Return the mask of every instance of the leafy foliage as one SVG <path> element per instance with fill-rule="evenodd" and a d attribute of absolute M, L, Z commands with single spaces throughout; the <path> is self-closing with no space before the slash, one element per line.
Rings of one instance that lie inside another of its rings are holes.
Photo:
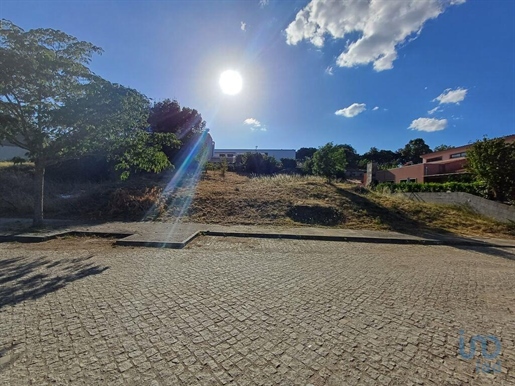
<path fill-rule="evenodd" d="M 118 161 L 118 168 L 122 170 L 122 177 L 126 178 L 131 169 L 158 171 L 169 166 L 158 148 L 158 144 L 175 144 L 175 136 L 155 136 L 142 130 L 147 124 L 149 101 L 145 96 L 134 90 L 107 81 L 93 74 L 88 67 L 93 54 L 101 53 L 101 49 L 88 42 L 79 41 L 74 37 L 53 29 L 37 29 L 26 31 L 6 20 L 0 21 L 0 140 L 6 140 L 26 150 L 30 159 L 35 162 L 35 179 L 37 187 L 35 191 L 34 225 L 41 225 L 43 218 L 43 196 L 45 167 L 94 152 L 103 151 Z"/>
<path fill-rule="evenodd" d="M 358 153 L 356 151 L 351 145 L 347 144 L 342 144 L 344 145 L 336 145 L 335 147 L 343 149 L 347 163 L 348 168 L 357 168 L 359 163 L 360 157 Z"/>
<path fill-rule="evenodd" d="M 301 167 L 301 169 L 304 174 L 313 175 L 313 160 L 310 158 L 306 158 L 302 164 Z"/>
<path fill-rule="evenodd" d="M 454 146 L 452 146 L 443 144 L 436 146 L 433 150 L 433 152 L 437 152 L 446 150 L 454 148 Z"/>
<path fill-rule="evenodd" d="M 313 156 L 312 163 L 313 161 L 313 174 L 325 177 L 329 181 L 339 176 L 344 175 L 346 166 L 347 164 L 345 156 L 345 151 L 340 147 L 334 146 L 333 143 L 328 143 L 317 150 Z"/>
<path fill-rule="evenodd" d="M 296 159 L 302 162 L 303 161 L 304 161 L 308 158 L 312 158 L 313 154 L 317 151 L 317 149 L 313 147 L 308 147 L 310 148 L 303 147 L 296 151 Z"/>
<path fill-rule="evenodd" d="M 281 162 L 283 169 L 295 169 L 297 166 L 297 161 L 294 159 L 285 158 L 281 158 Z"/>
<path fill-rule="evenodd" d="M 489 139 L 485 138 L 476 142 L 467 150 L 467 169 L 480 181 L 486 185 L 496 200 L 515 199 L 515 143 L 508 143 L 503 138 Z"/>
<path fill-rule="evenodd" d="M 396 167 L 401 161 L 401 157 L 400 153 L 389 150 L 380 150 L 375 147 L 371 147 L 369 151 L 363 154 L 361 158 L 358 162 L 358 166 L 364 169 L 369 162 L 373 162 L 378 164 L 378 168 L 382 169 L 386 169 Z"/>
<path fill-rule="evenodd" d="M 279 162 L 273 157 L 261 154 L 262 153 L 247 153 L 241 156 L 241 170 L 248 173 L 261 174 L 269 175 L 279 172 Z"/>
<path fill-rule="evenodd" d="M 396 192 L 449 192 L 447 191 L 456 192 L 463 192 L 472 194 L 483 197 L 487 196 L 487 188 L 485 184 L 480 182 L 469 183 L 457 182 L 447 182 L 445 183 L 380 183 L 375 186 L 375 190 L 381 192 L 395 193 Z"/>
<path fill-rule="evenodd" d="M 197 110 L 186 107 L 181 107 L 177 100 L 166 99 L 160 102 L 154 103 L 150 109 L 150 113 L 147 121 L 150 126 L 150 130 L 155 133 L 170 133 L 175 135 L 180 141 L 180 146 L 175 146 L 171 147 L 165 146 L 164 151 L 170 160 L 174 160 L 177 156 L 179 152 L 178 148 L 191 147 L 199 138 L 205 130 L 206 123 L 202 118 L 201 114 Z"/>
<path fill-rule="evenodd" d="M 398 150 L 399 154 L 400 153 L 402 161 L 405 163 L 410 162 L 417 164 L 422 162 L 421 156 L 432 152 L 429 146 L 425 142 L 422 138 L 418 138 L 409 141 L 404 148 Z"/>

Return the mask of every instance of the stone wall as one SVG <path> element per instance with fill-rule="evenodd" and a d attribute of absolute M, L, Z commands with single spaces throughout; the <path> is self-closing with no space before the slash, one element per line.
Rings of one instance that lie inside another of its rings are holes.
<path fill-rule="evenodd" d="M 444 204 L 450 204 L 467 205 L 479 214 L 504 222 L 515 221 L 515 207 L 482 198 L 468 193 L 460 192 L 437 193 L 423 192 L 418 193 L 395 193 L 395 195 L 417 201 Z"/>

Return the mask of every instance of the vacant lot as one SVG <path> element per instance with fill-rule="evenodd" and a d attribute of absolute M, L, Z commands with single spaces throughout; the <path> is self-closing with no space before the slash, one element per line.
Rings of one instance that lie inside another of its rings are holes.
<path fill-rule="evenodd" d="M 515 237 L 515 227 L 484 218 L 464 208 L 414 202 L 370 192 L 354 184 L 333 183 L 328 185 L 322 178 L 281 175 L 273 177 L 250 177 L 227 172 L 224 178 L 212 171 L 198 179 L 191 177 L 175 178 L 169 173 L 154 175 L 140 176 L 125 182 L 118 181 L 101 183 L 81 182 L 69 182 L 49 180 L 46 186 L 46 217 L 73 219 L 104 220 L 151 220 L 168 221 L 180 217 L 187 221 L 223 224 L 294 226 L 312 225 L 354 229 L 391 230 L 415 234 L 427 232 L 449 232 L 461 235 L 478 236 Z M 0 169 L 0 216 L 30 216 L 32 208 L 32 196 L 31 166 L 25 165 L 21 167 Z"/>
<path fill-rule="evenodd" d="M 0 244 L 0 384 L 13 386 L 30 384 L 127 385 L 219 385 L 231 383 L 243 385 L 404 385 L 515 384 L 515 378 L 515 266 L 514 255 L 502 250 L 435 247 L 283 240 L 216 238 L 204 237 L 182 250 L 112 247 L 107 240 L 71 239 L 35 244 Z M 487 363 L 478 344 L 472 359 L 461 358 L 459 347 L 460 329 L 464 331 L 467 355 L 470 351 L 469 339 L 474 335 L 493 335 L 499 339 L 502 349 L 498 358 L 501 372 L 475 372 L 476 362 Z"/>
<path fill-rule="evenodd" d="M 194 194 L 194 198 L 188 208 L 187 215 L 191 221 L 210 223 L 239 224 L 282 225 L 287 226 L 316 225 L 355 229 L 391 230 L 417 234 L 425 232 L 450 232 L 462 235 L 485 235 L 509 237 L 515 237 L 515 228 L 480 216 L 463 208 L 459 207 L 414 202 L 370 192 L 356 185 L 339 183 L 328 184 L 321 178 L 315 177 L 281 176 L 251 178 L 233 173 L 227 173 L 225 178 L 212 171 L 208 176 L 201 180 L 196 189 L 184 187 L 175 191 L 176 202 L 183 203 Z M 160 219 L 167 219 L 166 212 Z"/>

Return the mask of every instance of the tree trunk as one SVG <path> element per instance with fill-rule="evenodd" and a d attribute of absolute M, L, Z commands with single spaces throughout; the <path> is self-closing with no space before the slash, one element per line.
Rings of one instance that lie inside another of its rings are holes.
<path fill-rule="evenodd" d="M 33 227 L 41 227 L 43 224 L 43 211 L 44 189 L 44 180 L 45 168 L 44 164 L 40 161 L 36 161 L 35 164 L 34 187 L 34 206 Z"/>

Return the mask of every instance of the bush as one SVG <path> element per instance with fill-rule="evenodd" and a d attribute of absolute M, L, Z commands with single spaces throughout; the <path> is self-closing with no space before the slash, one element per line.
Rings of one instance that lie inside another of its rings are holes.
<path fill-rule="evenodd" d="M 432 183 L 399 183 L 383 182 L 374 187 L 374 190 L 384 193 L 393 193 L 400 192 L 404 193 L 419 192 L 464 192 L 483 197 L 487 197 L 488 195 L 486 184 L 479 182 L 468 183 L 460 182 Z"/>
<path fill-rule="evenodd" d="M 345 153 L 342 148 L 335 146 L 331 143 L 328 143 L 317 150 L 314 154 L 312 160 L 312 169 L 314 174 L 325 177 L 328 182 L 336 178 L 344 178 L 345 170 L 347 163 Z"/>
<path fill-rule="evenodd" d="M 281 158 L 281 162 L 283 169 L 296 169 L 297 165 L 297 161 L 294 159 L 285 158 Z"/>
<path fill-rule="evenodd" d="M 21 157 L 15 156 L 10 160 L 13 164 L 14 165 L 21 165 L 28 161 L 27 160 Z"/>
<path fill-rule="evenodd" d="M 251 173 L 260 175 L 263 174 L 268 175 L 276 173 L 279 171 L 279 164 L 275 158 L 264 155 L 260 153 L 247 153 L 241 157 L 241 170 L 247 173 Z"/>
<path fill-rule="evenodd" d="M 220 175 L 223 178 L 225 178 L 226 171 L 228 170 L 228 164 L 226 158 L 222 159 L 219 165 Z"/>

